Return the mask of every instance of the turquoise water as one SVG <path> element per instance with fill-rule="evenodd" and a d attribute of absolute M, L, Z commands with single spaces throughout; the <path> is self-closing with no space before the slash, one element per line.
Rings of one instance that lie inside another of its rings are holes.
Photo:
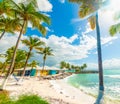
<path fill-rule="evenodd" d="M 86 92 L 90 93 L 94 95 L 97 95 L 98 93 L 99 80 L 98 79 L 98 74 L 77 74 L 75 75 L 74 75 L 70 77 L 67 79 L 68 83 L 72 85 L 85 91 Z M 105 92 L 105 96 L 106 96 L 112 99 L 119 99 L 120 97 L 120 70 L 104 70 L 104 78 Z"/>

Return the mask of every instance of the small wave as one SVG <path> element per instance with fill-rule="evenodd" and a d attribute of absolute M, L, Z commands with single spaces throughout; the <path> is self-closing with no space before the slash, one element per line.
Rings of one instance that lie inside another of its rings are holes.
<path fill-rule="evenodd" d="M 120 75 L 104 75 L 105 77 L 114 78 L 120 78 Z"/>

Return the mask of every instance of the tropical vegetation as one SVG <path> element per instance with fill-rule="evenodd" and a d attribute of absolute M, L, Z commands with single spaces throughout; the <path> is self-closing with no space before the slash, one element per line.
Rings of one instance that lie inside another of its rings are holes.
<path fill-rule="evenodd" d="M 60 64 L 60 68 L 62 69 L 75 70 L 75 72 L 80 72 L 84 70 L 86 67 L 87 69 L 87 65 L 86 64 L 80 65 L 82 66 L 74 65 L 70 64 L 70 63 L 63 61 L 61 61 Z"/>
<path fill-rule="evenodd" d="M 49 104 L 47 101 L 42 98 L 38 96 L 33 94 L 29 95 L 23 95 L 19 96 L 17 100 L 12 100 L 9 96 L 9 92 L 7 91 L 3 91 L 1 92 L 0 93 L 0 104 L 24 104 L 22 103 L 27 104 Z"/>
<path fill-rule="evenodd" d="M 26 58 L 27 52 L 25 50 L 17 49 L 15 63 L 13 68 L 10 73 L 12 74 L 13 73 L 15 69 L 20 68 L 22 68 L 24 65 Z M 5 61 L 3 62 L 2 69 L 2 73 L 5 71 L 7 71 L 7 69 L 10 65 L 14 50 L 15 47 L 11 47 L 10 49 L 9 47 L 5 54 L 0 54 L 0 56 L 5 58 Z"/>
<path fill-rule="evenodd" d="M 36 66 L 40 64 L 35 60 L 32 60 L 31 64 L 30 62 L 29 65 L 31 68 L 32 69 L 38 67 Z"/>
<path fill-rule="evenodd" d="M 4 85 L 5 86 L 8 79 L 10 75 L 10 72 L 13 70 L 16 58 L 16 54 L 18 47 L 19 44 L 21 39 L 21 36 L 26 33 L 28 25 L 28 21 L 29 22 L 32 24 L 32 28 L 37 28 L 41 33 L 41 34 L 45 35 L 47 30 L 46 30 L 45 26 L 42 25 L 42 23 L 50 24 L 50 18 L 44 14 L 41 13 L 37 11 L 37 7 L 36 9 L 35 4 L 36 2 L 33 0 L 32 0 L 28 3 L 21 3 L 17 4 L 12 0 L 2 0 L 1 2 L 0 0 L 0 5 L 4 4 L 2 5 L 4 6 L 0 7 L 0 11 L 1 15 L 0 18 L 1 22 L 0 23 L 1 23 L 1 27 L 0 28 L 3 33 L 2 33 L 1 37 L 3 36 L 5 32 L 7 32 L 14 33 L 16 30 L 19 31 L 18 39 L 17 40 L 14 50 L 10 65 L 9 69 L 8 70 L 4 81 L 3 82 L 1 89 L 4 89 Z M 8 28 L 6 27 L 9 22 L 10 21 L 12 20 L 13 21 L 15 20 L 16 22 L 10 22 L 10 25 L 14 25 Z M 4 14 L 6 14 L 7 18 L 3 15 Z M 17 22 L 18 24 L 17 26 L 16 24 Z M 8 12 L 9 10 L 10 14 Z M 16 25 L 16 27 L 14 26 Z M 3 22 L 4 21 L 6 22 Z"/>
<path fill-rule="evenodd" d="M 30 57 L 31 53 L 33 49 L 39 49 L 37 48 L 41 49 L 43 48 L 39 46 L 42 46 L 46 44 L 42 41 L 39 40 L 41 39 L 34 37 L 29 37 L 29 39 L 26 39 L 22 40 L 22 43 L 26 45 L 29 49 L 29 51 L 27 55 L 27 56 L 24 67 L 22 75 L 22 78 L 24 76 L 26 67 L 28 63 L 28 61 Z"/>
<path fill-rule="evenodd" d="M 53 56 L 52 50 L 53 51 L 50 47 L 46 47 L 41 50 L 41 48 L 40 50 L 39 48 L 37 53 L 42 54 L 43 54 L 43 69 L 41 70 L 44 70 L 44 68 L 47 56 Z"/>
<path fill-rule="evenodd" d="M 44 24 L 50 25 L 50 18 L 46 15 L 41 12 L 36 11 L 38 10 L 36 0 L 27 0 L 18 4 L 13 1 L 15 0 L 1 0 L 0 3 L 0 30 L 1 34 L 0 35 L 0 40 L 7 33 L 16 34 L 17 36 L 16 32 L 18 32 L 18 38 L 15 46 L 8 49 L 5 54 L 0 54 L 0 57 L 4 57 L 5 58 L 5 62 L 0 62 L 0 74 L 5 72 L 6 74 L 5 78 L 0 89 L 1 90 L 3 90 L 10 75 L 13 74 L 14 70 L 18 68 L 22 68 L 24 67 L 22 75 L 22 77 L 24 76 L 25 72 L 27 66 L 31 66 L 31 70 L 32 69 L 38 65 L 38 62 L 34 60 L 30 63 L 29 62 L 32 55 L 32 51 L 34 50 L 38 51 L 36 52 L 43 55 L 43 66 L 42 71 L 43 69 L 44 71 L 46 62 L 47 56 L 51 56 L 55 55 L 51 52 L 53 52 L 52 48 L 44 45 L 46 44 L 38 38 L 30 36 L 29 39 L 21 39 L 22 35 L 26 34 L 28 26 L 28 23 L 31 23 L 32 27 L 33 28 L 37 28 L 40 33 L 44 36 L 46 35 L 47 31 L 47 30 Z M 83 18 L 88 19 L 89 24 L 90 22 L 91 29 L 95 29 L 96 27 L 97 41 L 98 62 L 99 74 L 99 93 L 98 98 L 96 102 L 96 104 L 100 104 L 102 97 L 103 99 L 104 87 L 103 74 L 102 59 L 101 48 L 100 31 L 98 17 L 98 11 L 101 7 L 105 5 L 107 0 L 68 0 L 71 2 L 77 3 L 80 5 L 79 14 L 80 18 Z M 22 104 L 23 102 L 26 104 L 38 104 L 38 103 L 43 104 L 47 104 L 49 103 L 43 100 L 39 97 L 35 95 L 31 95 L 27 96 L 26 95 L 19 97 L 17 101 L 12 101 L 8 96 L 8 92 L 7 92 L 2 91 L 5 93 L 0 94 L 0 104 Z M 60 64 L 60 68 L 62 69 L 66 68 L 66 69 L 70 70 L 74 69 L 76 72 L 80 72 L 84 70 L 87 66 L 86 64 L 80 65 L 82 66 L 75 65 L 71 65 L 71 64 L 61 60 Z M 111 26 L 110 31 L 110 33 L 112 36 L 118 32 L 120 32 L 120 22 L 116 24 Z M 28 48 L 28 52 L 24 50 L 18 49 L 18 48 L 20 41 Z M 120 15 L 117 17 L 120 18 Z"/>
<path fill-rule="evenodd" d="M 120 22 L 117 23 L 111 26 L 109 31 L 111 36 L 113 36 L 118 33 L 120 33 Z M 120 19 L 120 12 L 118 12 L 117 14 L 116 12 L 115 19 L 118 20 Z"/>

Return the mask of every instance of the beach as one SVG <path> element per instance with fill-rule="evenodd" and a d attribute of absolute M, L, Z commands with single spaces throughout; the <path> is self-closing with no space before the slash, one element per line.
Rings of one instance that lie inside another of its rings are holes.
<path fill-rule="evenodd" d="M 84 104 L 93 104 L 95 100 L 96 99 L 92 97 L 73 87 L 68 85 L 68 84 L 63 81 L 65 80 L 40 80 L 36 78 L 27 78 L 20 84 L 22 85 L 10 84 L 8 83 L 7 87 L 6 88 L 9 92 L 10 90 L 10 95 L 13 99 L 14 98 L 22 94 L 36 94 L 40 96 L 49 100 L 52 99 L 54 100 L 52 104 L 61 104 L 57 102 L 62 102 L 64 103 L 62 104 L 80 104 L 80 102 Z M 56 101 L 56 103 L 54 102 L 55 101 Z"/>
<path fill-rule="evenodd" d="M 22 83 L 17 85 L 14 80 L 15 79 L 13 79 L 9 81 L 8 82 L 7 86 L 6 87 L 6 91 L 7 89 L 10 93 L 10 97 L 14 99 L 18 97 L 17 96 L 24 94 L 36 94 L 42 97 L 43 98 L 44 98 L 50 102 L 50 104 L 94 104 L 96 99 L 96 98 L 72 86 L 68 85 L 64 79 L 54 80 L 40 80 L 36 77 L 27 78 L 27 76 Z M 115 104 L 111 102 L 107 103 L 104 104 Z"/>

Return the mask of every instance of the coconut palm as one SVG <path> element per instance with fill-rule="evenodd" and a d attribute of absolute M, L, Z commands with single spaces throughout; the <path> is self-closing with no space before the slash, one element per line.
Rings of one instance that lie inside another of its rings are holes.
<path fill-rule="evenodd" d="M 99 9 L 104 5 L 105 5 L 107 0 L 106 1 L 98 0 L 70 0 L 68 1 L 78 3 L 80 4 L 80 8 L 79 13 L 80 18 L 85 18 L 83 17 L 89 16 L 87 17 L 89 22 L 92 29 L 95 29 L 96 26 L 97 41 L 97 45 L 98 59 L 99 76 L 99 93 L 97 101 L 96 99 L 96 104 L 100 104 L 101 100 L 102 101 L 104 90 L 103 77 L 103 73 L 102 60 L 101 47 L 100 32 L 98 20 L 98 11 L 97 13 L 98 9 Z"/>
<path fill-rule="evenodd" d="M 71 69 L 74 69 L 76 67 L 73 65 L 71 65 Z"/>
<path fill-rule="evenodd" d="M 15 52 L 16 54 L 16 50 L 20 41 L 23 31 L 25 34 L 25 32 L 27 28 L 28 22 L 31 22 L 33 27 L 37 27 L 37 28 L 41 33 L 45 35 L 46 34 L 46 30 L 44 26 L 42 26 L 40 22 L 43 22 L 41 21 L 48 23 L 49 25 L 49 18 L 48 17 L 44 15 L 39 13 L 38 11 L 37 13 L 33 5 L 30 3 L 27 5 L 25 5 L 21 3 L 20 5 L 15 6 L 15 8 L 13 8 L 17 16 L 22 19 L 22 24 L 23 22 L 22 27 L 22 28 L 19 35 L 16 45 L 14 52 L 13 58 L 12 61 L 10 68 L 10 71 L 13 67 L 14 65 L 14 61 L 16 56 Z"/>
<path fill-rule="evenodd" d="M 12 74 L 16 68 L 22 68 L 24 63 L 25 63 L 27 52 L 25 50 L 17 49 L 16 58 L 14 66 L 10 73 Z M 5 62 L 3 63 L 2 72 L 2 73 L 8 68 L 5 68 L 10 66 L 8 65 L 10 65 L 13 54 L 14 50 L 14 47 L 12 47 L 8 49 L 5 54 L 0 54 L 1 57 L 5 58 Z M 8 75 L 8 72 L 7 73 Z"/>
<path fill-rule="evenodd" d="M 15 61 L 16 56 L 16 52 L 21 38 L 22 34 L 26 32 L 28 24 L 29 21 L 32 25 L 34 29 L 35 28 L 37 28 L 44 36 L 46 33 L 46 28 L 40 23 L 46 22 L 44 23 L 50 24 L 50 20 L 49 17 L 45 16 L 47 15 L 41 14 L 39 11 L 38 13 L 32 3 L 30 3 L 26 5 L 22 3 L 18 4 L 20 5 L 16 4 L 13 0 L 8 0 L 8 3 L 12 3 L 10 4 L 14 7 L 12 9 L 15 13 L 17 18 L 19 17 L 21 21 L 20 21 L 22 24 L 19 36 L 17 40 L 14 52 L 12 59 L 12 61 L 10 65 L 10 67 L 8 71 L 8 74 L 7 74 L 3 83 L 2 88 L 3 89 L 8 79 L 8 77 L 10 74 L 9 72 L 13 69 Z M 12 4 L 13 2 L 13 6 Z"/>
<path fill-rule="evenodd" d="M 17 49 L 15 62 L 14 66 L 11 72 L 12 75 L 14 71 L 16 68 L 22 68 L 24 65 L 25 61 L 27 57 L 26 57 L 28 53 L 24 50 L 18 49 Z M 13 54 L 11 57 L 12 59 Z M 14 50 L 13 51 L 14 53 Z"/>
<path fill-rule="evenodd" d="M 66 63 L 66 68 L 69 70 L 71 70 L 71 65 L 68 63 Z"/>
<path fill-rule="evenodd" d="M 116 24 L 111 26 L 109 31 L 111 36 L 113 36 L 118 33 L 120 33 L 120 23 Z"/>
<path fill-rule="evenodd" d="M 83 64 L 84 69 L 87 68 L 87 64 Z"/>
<path fill-rule="evenodd" d="M 35 60 L 34 60 L 30 63 L 31 69 L 32 69 L 38 65 L 39 63 Z"/>
<path fill-rule="evenodd" d="M 5 32 L 15 34 L 14 32 L 16 31 L 20 31 L 21 25 L 19 21 L 19 18 L 12 19 L 8 17 L 6 18 L 0 18 L 0 31 L 2 31 L 2 34 L 0 35 L 0 39 L 4 36 Z"/>
<path fill-rule="evenodd" d="M 29 37 L 29 39 L 26 39 L 22 40 L 22 43 L 26 45 L 27 47 L 28 45 L 29 50 L 25 64 L 22 75 L 22 78 L 24 76 L 26 67 L 29 59 L 30 57 L 30 53 L 31 55 L 32 50 L 37 48 L 37 50 L 39 46 L 39 49 L 41 45 L 45 45 L 46 44 L 42 41 L 39 40 L 41 39 L 34 37 Z"/>
<path fill-rule="evenodd" d="M 13 73 L 15 68 L 17 67 L 15 66 L 19 66 L 17 65 L 22 63 L 20 62 L 25 62 L 27 53 L 25 50 L 17 49 L 16 57 L 14 66 L 12 72 L 11 70 L 11 75 Z M 1 56 L 5 58 L 5 62 L 4 63 L 8 64 L 6 65 L 10 65 L 10 64 L 12 60 L 11 60 L 13 55 L 14 49 L 16 47 L 12 47 L 8 49 L 5 54 L 0 54 Z M 19 68 L 21 68 L 20 66 Z"/>
<path fill-rule="evenodd" d="M 113 36 L 118 33 L 120 33 L 120 22 L 118 21 L 118 22 L 110 27 L 109 31 L 111 36 Z M 118 12 L 116 12 L 114 18 L 116 21 L 119 20 L 120 18 L 120 11 Z"/>
<path fill-rule="evenodd" d="M 10 8 L 11 7 L 9 3 L 7 2 L 5 1 L 7 0 L 4 0 L 0 1 L 0 15 L 4 14 L 4 13 L 8 14 L 10 11 L 9 7 Z"/>
<path fill-rule="evenodd" d="M 65 61 L 61 61 L 60 63 L 60 67 L 61 69 L 66 68 L 66 62 Z"/>
<path fill-rule="evenodd" d="M 50 47 L 46 47 L 42 50 L 38 50 L 38 52 L 36 53 L 43 54 L 43 69 L 41 70 L 44 70 L 45 63 L 47 56 L 49 56 L 53 55 L 52 51 L 53 51 Z"/>

